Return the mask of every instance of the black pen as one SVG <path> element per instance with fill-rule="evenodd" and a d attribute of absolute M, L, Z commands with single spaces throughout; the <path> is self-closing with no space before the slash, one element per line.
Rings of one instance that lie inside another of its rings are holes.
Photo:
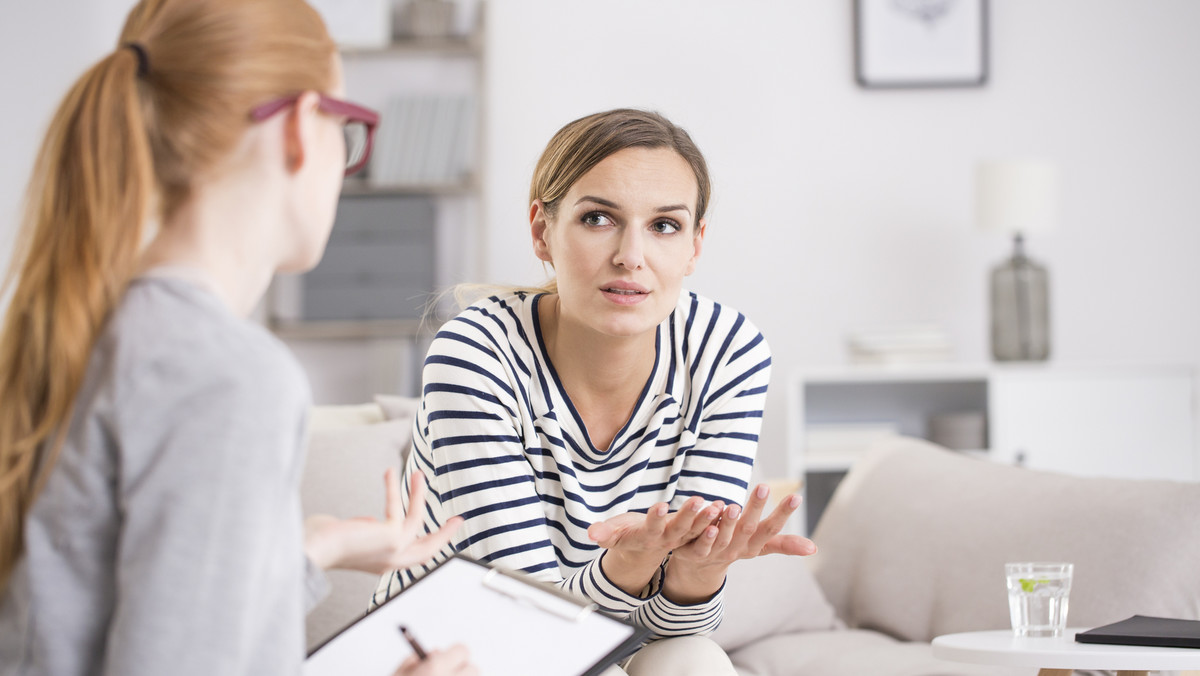
<path fill-rule="evenodd" d="M 400 632 L 410 645 L 413 651 L 420 661 L 426 659 L 427 654 L 419 643 L 409 632 L 406 626 L 402 625 L 398 627 Z"/>

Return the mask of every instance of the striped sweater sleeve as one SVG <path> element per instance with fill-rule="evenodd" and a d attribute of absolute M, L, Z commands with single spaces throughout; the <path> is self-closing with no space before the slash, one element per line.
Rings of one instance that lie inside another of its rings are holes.
<path fill-rule="evenodd" d="M 744 505 L 758 441 L 770 372 L 771 356 L 765 338 L 739 314 L 733 327 L 719 346 L 711 346 L 711 357 L 694 372 L 693 387 L 697 388 L 687 426 L 695 435 L 695 445 L 682 451 L 685 455 L 671 507 L 678 510 L 689 497 L 698 495 L 707 500 Z M 634 621 L 654 629 L 660 637 L 709 633 L 717 628 L 722 616 L 723 588 L 707 601 L 692 605 L 678 605 L 659 594 L 634 613 Z"/>
<path fill-rule="evenodd" d="M 658 592 L 654 582 L 638 596 L 630 595 L 611 582 L 602 572 L 599 555 L 564 579 L 548 531 L 557 525 L 547 519 L 534 483 L 534 471 L 524 453 L 521 417 L 530 407 L 516 374 L 526 367 L 471 320 L 458 319 L 439 333 L 432 345 L 424 367 L 422 404 L 415 423 L 414 446 L 405 470 L 406 479 L 415 470 L 423 471 L 430 485 L 424 518 L 426 532 L 432 532 L 454 515 L 465 520 L 452 541 L 430 565 L 386 575 L 371 604 L 379 604 L 456 551 L 504 569 L 520 571 L 590 599 L 606 612 L 626 617 Z"/>

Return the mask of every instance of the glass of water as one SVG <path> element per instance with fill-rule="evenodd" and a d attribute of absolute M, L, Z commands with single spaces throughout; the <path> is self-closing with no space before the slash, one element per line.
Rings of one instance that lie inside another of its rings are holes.
<path fill-rule="evenodd" d="M 1072 581 L 1073 563 L 1047 563 L 1033 562 L 1029 563 L 1009 563 L 1005 564 L 1011 622 L 1015 637 L 1043 637 L 1062 636 L 1066 625 L 1068 610 L 1068 598 Z"/>

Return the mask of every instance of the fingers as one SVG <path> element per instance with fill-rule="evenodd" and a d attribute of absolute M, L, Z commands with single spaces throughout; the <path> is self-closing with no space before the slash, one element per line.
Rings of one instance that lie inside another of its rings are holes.
<path fill-rule="evenodd" d="M 808 556 L 816 553 L 817 547 L 811 540 L 797 535 L 776 535 L 765 543 L 761 551 L 761 555 L 772 554 L 781 554 L 795 556 Z"/>
<path fill-rule="evenodd" d="M 457 644 L 445 650 L 432 651 L 422 663 L 429 668 L 428 674 L 446 674 L 463 675 L 477 673 L 469 663 L 469 653 L 464 644 Z"/>
<path fill-rule="evenodd" d="M 670 521 L 669 512 L 669 505 L 663 501 L 655 504 L 647 510 L 645 525 L 647 534 L 651 536 L 661 536 L 666 530 Z"/>
<path fill-rule="evenodd" d="M 589 538 L 603 548 L 612 548 L 629 532 L 646 527 L 646 523 L 649 517 L 636 513 L 624 513 L 603 521 L 592 524 L 588 530 Z M 652 514 L 658 508 L 657 504 L 649 510 Z"/>
<path fill-rule="evenodd" d="M 730 544 L 735 534 L 742 512 L 742 508 L 736 504 L 732 504 L 727 507 L 722 515 L 719 525 L 718 533 L 714 539 L 712 549 L 719 551 L 725 550 Z"/>
<path fill-rule="evenodd" d="M 704 500 L 697 496 L 693 496 L 682 504 L 680 509 L 670 519 L 663 534 L 666 546 L 671 547 L 694 540 L 715 517 L 720 512 L 704 508 Z"/>
<path fill-rule="evenodd" d="M 465 646 L 461 644 L 457 644 L 445 650 L 436 650 L 430 651 L 424 660 L 418 660 L 414 654 L 404 660 L 393 676 L 478 676 L 479 672 L 469 661 L 469 654 Z"/>
<path fill-rule="evenodd" d="M 401 516 L 403 512 L 403 505 L 399 478 L 394 468 L 388 468 L 385 472 L 384 476 L 385 488 L 385 519 L 390 521 Z"/>
<path fill-rule="evenodd" d="M 744 549 L 759 527 L 759 522 L 769 494 L 769 487 L 765 484 L 758 484 L 750 494 L 745 507 L 738 518 L 737 527 L 731 538 L 730 547 L 739 550 Z"/>
<path fill-rule="evenodd" d="M 407 541 L 395 551 L 393 559 L 389 561 L 387 570 L 403 568 L 427 562 L 445 548 L 462 525 L 464 520 L 460 517 L 453 517 L 436 531 Z"/>
<path fill-rule="evenodd" d="M 751 556 L 758 555 L 763 546 L 770 540 L 781 532 L 786 524 L 786 522 L 801 504 L 801 495 L 793 494 L 782 500 L 769 517 L 761 521 L 756 533 L 750 538 L 748 545 Z"/>
<path fill-rule="evenodd" d="M 684 542 L 691 542 L 698 539 L 704 540 L 703 535 L 707 533 L 711 530 L 713 539 L 717 535 L 719 520 L 724 510 L 725 505 L 723 501 L 716 501 L 703 509 L 693 523 L 692 527 L 684 538 Z"/>

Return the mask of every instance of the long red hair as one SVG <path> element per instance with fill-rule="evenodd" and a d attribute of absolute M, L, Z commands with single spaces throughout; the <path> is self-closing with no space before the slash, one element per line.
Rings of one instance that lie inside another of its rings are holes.
<path fill-rule="evenodd" d="M 115 50 L 89 69 L 72 87 L 55 114 L 40 150 L 27 192 L 23 222 L 5 289 L 13 293 L 0 337 L 0 591 L 5 587 L 23 547 L 23 521 L 55 461 L 95 340 L 133 273 L 149 227 L 166 222 L 191 196 L 197 180 L 218 169 L 248 128 L 250 108 L 268 99 L 303 90 L 327 91 L 332 84 L 335 47 L 317 13 L 304 0 L 143 0 L 130 12 Z"/>

